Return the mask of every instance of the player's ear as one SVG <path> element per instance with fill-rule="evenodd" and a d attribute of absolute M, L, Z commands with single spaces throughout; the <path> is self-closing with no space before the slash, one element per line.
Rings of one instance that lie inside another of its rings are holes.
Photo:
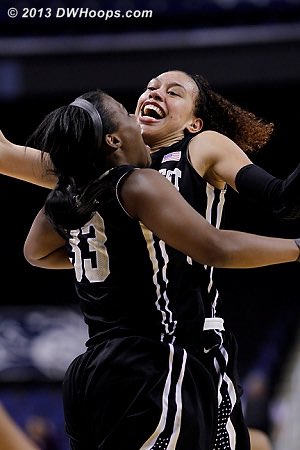
<path fill-rule="evenodd" d="M 200 118 L 196 118 L 189 124 L 188 124 L 186 128 L 189 132 L 194 134 L 195 133 L 200 132 L 203 127 L 203 120 Z"/>
<path fill-rule="evenodd" d="M 112 150 L 116 150 L 122 147 L 122 141 L 120 138 L 117 133 L 112 133 L 110 134 L 106 134 L 105 137 L 105 141 L 108 147 Z"/>

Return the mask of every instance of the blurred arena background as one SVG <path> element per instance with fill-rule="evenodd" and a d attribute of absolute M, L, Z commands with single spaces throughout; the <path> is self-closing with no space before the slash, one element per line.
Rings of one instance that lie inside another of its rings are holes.
<path fill-rule="evenodd" d="M 87 91 L 99 87 L 109 92 L 133 111 L 138 96 L 150 78 L 165 70 L 176 68 L 203 74 L 220 93 L 260 116 L 275 123 L 275 136 L 265 149 L 253 156 L 253 160 L 276 176 L 284 177 L 299 163 L 300 83 L 300 0 L 137 0 L 9 1 L 3 0 L 0 7 L 0 127 L 9 140 L 22 144 L 47 112 Z M 44 431 L 45 439 L 43 450 L 66 450 L 68 446 L 64 433 L 60 391 L 62 377 L 70 361 L 85 348 L 86 330 L 81 320 L 72 286 L 72 273 L 67 271 L 55 272 L 32 268 L 23 260 L 22 247 L 31 222 L 47 194 L 46 190 L 0 175 L 1 195 L 1 279 L 2 291 L 0 307 L 0 400 L 19 424 L 30 434 Z M 218 271 L 226 322 L 235 331 L 240 347 L 239 364 L 242 384 L 245 392 L 245 412 L 249 424 L 267 431 L 272 438 L 275 450 L 299 450 L 300 431 L 297 423 L 300 412 L 299 293 L 300 265 L 290 264 L 263 269 Z M 233 191 L 229 191 L 225 207 L 224 227 L 264 234 L 294 237 L 300 236 L 299 222 L 292 225 L 272 222 L 266 212 L 252 204 L 244 205 Z M 134 17 L 93 17 L 93 11 L 120 11 L 121 15 L 130 10 Z M 15 7 L 19 13 L 16 18 L 9 18 L 8 9 Z"/>

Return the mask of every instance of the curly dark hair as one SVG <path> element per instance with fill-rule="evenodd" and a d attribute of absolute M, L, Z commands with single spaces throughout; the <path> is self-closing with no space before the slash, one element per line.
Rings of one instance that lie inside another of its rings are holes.
<path fill-rule="evenodd" d="M 252 113 L 231 102 L 213 90 L 208 81 L 200 74 L 193 75 L 185 74 L 192 78 L 198 87 L 199 93 L 196 99 L 194 112 L 197 117 L 201 117 L 204 123 L 202 131 L 207 130 L 213 130 L 223 134 L 234 141 L 244 152 L 249 152 L 258 150 L 264 146 L 269 140 L 274 130 L 274 124 L 266 121 L 261 118 L 257 117 Z"/>

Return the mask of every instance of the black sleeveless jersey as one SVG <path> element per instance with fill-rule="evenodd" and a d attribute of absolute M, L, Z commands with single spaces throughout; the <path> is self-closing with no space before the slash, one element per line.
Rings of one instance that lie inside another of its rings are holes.
<path fill-rule="evenodd" d="M 152 168 L 157 170 L 172 182 L 189 204 L 213 225 L 218 228 L 220 227 L 226 189 L 220 190 L 207 183 L 196 171 L 190 162 L 188 148 L 190 140 L 195 136 L 190 134 L 182 140 L 169 147 L 163 148 L 152 154 Z M 214 268 L 201 265 L 189 258 L 181 257 L 177 251 L 176 256 L 177 262 L 176 267 L 169 285 L 169 289 L 173 286 L 174 291 L 180 293 L 179 295 L 184 298 L 191 298 L 196 295 L 193 290 L 197 289 L 200 292 L 206 317 L 215 317 L 217 314 L 219 295 L 214 283 Z"/>
<path fill-rule="evenodd" d="M 236 343 L 231 333 L 219 327 L 207 328 L 205 318 L 217 316 L 218 293 L 213 282 L 213 269 L 199 264 L 165 244 L 137 220 L 130 217 L 122 207 L 118 194 L 121 184 L 134 168 L 130 166 L 121 166 L 110 171 L 102 180 L 104 189 L 95 214 L 85 226 L 70 233 L 69 248 L 76 275 L 76 285 L 81 307 L 90 335 L 87 351 L 74 360 L 67 372 L 64 387 L 64 406 L 67 428 L 72 440 L 72 448 L 85 448 L 91 439 L 93 448 L 101 446 L 112 448 L 126 447 L 144 449 L 157 448 L 250 450 L 249 439 L 242 412 L 236 366 Z M 180 142 L 153 155 L 153 167 L 170 179 L 192 206 L 215 226 L 219 226 L 225 194 L 207 184 L 193 169 L 188 158 L 188 144 L 190 136 Z"/>
<path fill-rule="evenodd" d="M 106 192 L 97 206 L 97 211 L 89 222 L 80 229 L 71 231 L 69 241 L 70 257 L 75 267 L 76 285 L 82 311 L 89 330 L 88 346 L 116 337 L 131 336 L 145 336 L 167 343 L 175 343 L 191 350 L 200 348 L 205 315 L 202 298 L 199 288 L 198 269 L 203 266 L 195 267 L 186 256 L 169 247 L 155 236 L 142 224 L 128 215 L 121 205 L 118 194 L 119 187 L 127 175 L 134 169 L 130 166 L 121 166 L 110 171 L 103 179 Z"/>

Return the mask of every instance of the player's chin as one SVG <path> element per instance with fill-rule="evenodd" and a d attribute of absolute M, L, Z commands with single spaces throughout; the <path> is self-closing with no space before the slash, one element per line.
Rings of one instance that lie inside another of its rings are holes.
<path fill-rule="evenodd" d="M 157 128 L 153 127 L 145 127 L 143 131 L 142 136 L 143 140 L 146 145 L 150 150 L 149 150 L 150 152 L 153 145 L 154 145 L 157 139 L 158 132 Z"/>
<path fill-rule="evenodd" d="M 138 165 L 139 168 L 149 168 L 151 165 L 151 161 L 152 163 L 150 153 L 147 152 L 147 155 L 146 153 L 145 157 Z"/>

